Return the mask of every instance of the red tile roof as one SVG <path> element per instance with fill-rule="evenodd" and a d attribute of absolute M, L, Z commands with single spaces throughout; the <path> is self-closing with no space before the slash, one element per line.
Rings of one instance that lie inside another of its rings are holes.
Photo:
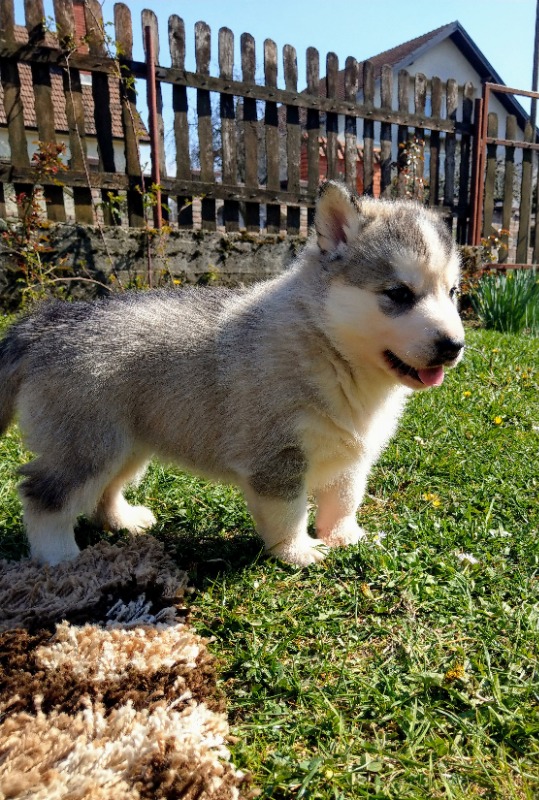
<path fill-rule="evenodd" d="M 365 60 L 373 63 L 375 80 L 380 77 L 382 68 L 386 64 L 392 66 L 402 65 L 417 55 L 417 51 L 435 40 L 441 40 L 454 31 L 455 23 L 450 23 L 423 35 L 373 56 Z M 337 99 L 344 100 L 344 70 L 340 70 L 338 74 L 337 87 Z M 359 65 L 359 75 L 358 90 L 363 88 L 363 68 L 364 60 Z M 327 97 L 326 79 L 324 77 L 320 82 L 320 96 Z"/>

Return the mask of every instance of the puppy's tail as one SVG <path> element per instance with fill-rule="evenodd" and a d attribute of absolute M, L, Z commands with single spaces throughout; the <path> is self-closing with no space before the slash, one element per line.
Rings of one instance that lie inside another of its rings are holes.
<path fill-rule="evenodd" d="M 23 365 L 24 357 L 28 349 L 28 341 L 25 341 L 25 337 L 20 335 L 18 325 L 14 325 L 0 343 L 0 436 L 5 433 L 15 414 L 17 399 L 23 376 Z"/>

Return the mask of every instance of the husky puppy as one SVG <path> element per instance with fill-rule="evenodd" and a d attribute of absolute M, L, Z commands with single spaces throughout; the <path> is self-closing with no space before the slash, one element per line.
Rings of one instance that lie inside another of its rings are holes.
<path fill-rule="evenodd" d="M 322 186 L 315 214 L 315 231 L 293 267 L 277 278 L 244 290 L 208 289 L 162 290 L 121 294 L 101 302 L 47 303 L 12 327 L 0 345 L 0 428 L 3 433 L 15 414 L 35 459 L 23 467 L 21 490 L 25 523 L 33 557 L 52 565 L 78 555 L 73 529 L 78 514 L 90 514 L 105 528 L 138 531 L 154 526 L 155 518 L 149 508 L 129 505 L 123 494 L 124 486 L 138 478 L 153 455 L 207 477 L 237 484 L 242 490 L 268 552 L 288 562 L 303 566 L 322 560 L 328 547 L 357 543 L 364 534 L 356 520 L 370 468 L 395 430 L 408 394 L 443 383 L 445 367 L 457 364 L 463 352 L 463 328 L 455 305 L 460 263 L 449 232 L 433 213 L 408 201 L 387 202 L 351 196 L 343 185 L 329 182 Z M 307 533 L 307 495 L 313 495 L 317 504 L 316 540 Z"/>

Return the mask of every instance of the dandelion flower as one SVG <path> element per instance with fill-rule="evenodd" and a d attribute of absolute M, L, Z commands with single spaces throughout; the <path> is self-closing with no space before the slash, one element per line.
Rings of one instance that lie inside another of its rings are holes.
<path fill-rule="evenodd" d="M 493 421 L 495 425 L 501 425 L 503 421 L 501 416 L 496 416 Z"/>
<path fill-rule="evenodd" d="M 456 552 L 455 555 L 458 560 L 462 564 L 466 566 L 471 566 L 475 565 L 479 563 L 479 561 L 476 557 L 469 553 L 460 553 Z"/>
<path fill-rule="evenodd" d="M 458 663 L 446 672 L 444 678 L 447 682 L 451 682 L 457 680 L 463 680 L 466 676 L 465 668 L 463 664 Z"/>
<path fill-rule="evenodd" d="M 433 493 L 424 493 L 423 495 L 423 499 L 428 502 L 434 507 L 438 507 L 441 505 L 441 501 L 439 496 L 437 494 Z"/>

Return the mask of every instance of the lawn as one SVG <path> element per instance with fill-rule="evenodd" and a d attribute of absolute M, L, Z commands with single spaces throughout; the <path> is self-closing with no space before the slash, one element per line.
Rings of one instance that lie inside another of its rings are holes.
<path fill-rule="evenodd" d="M 469 330 L 467 356 L 440 388 L 414 395 L 394 441 L 373 472 L 359 522 L 373 534 L 357 547 L 336 551 L 321 565 L 301 570 L 264 559 L 239 493 L 226 487 L 209 485 L 171 469 L 155 465 L 135 495 L 151 505 L 160 520 L 155 532 L 190 572 L 197 591 L 192 597 L 192 621 L 201 633 L 211 637 L 236 741 L 233 747 L 234 763 L 251 772 L 263 798 L 396 798 L 539 798 L 539 467 L 539 338 Z M 15 428 L 0 443 L 0 556 L 18 556 L 25 550 L 14 470 L 25 455 Z M 83 544 L 103 535 L 83 524 L 78 535 Z"/>

